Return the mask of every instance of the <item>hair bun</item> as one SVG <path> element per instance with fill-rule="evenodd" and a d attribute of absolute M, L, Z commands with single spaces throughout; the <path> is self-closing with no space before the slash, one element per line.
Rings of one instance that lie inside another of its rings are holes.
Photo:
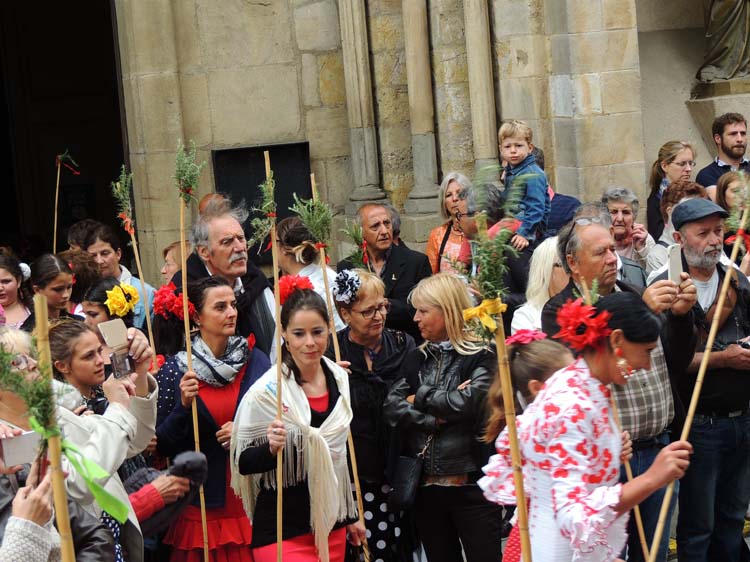
<path fill-rule="evenodd" d="M 23 281 L 27 281 L 30 279 L 31 275 L 31 271 L 30 267 L 27 263 L 21 262 L 19 264 L 20 269 L 22 273 Z"/>

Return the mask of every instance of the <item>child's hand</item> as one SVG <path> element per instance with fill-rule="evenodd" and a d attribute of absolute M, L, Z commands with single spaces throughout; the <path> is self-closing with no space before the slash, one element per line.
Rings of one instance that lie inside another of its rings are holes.
<path fill-rule="evenodd" d="M 522 251 L 529 245 L 529 241 L 525 238 L 519 234 L 515 234 L 511 240 L 511 244 L 518 252 Z"/>

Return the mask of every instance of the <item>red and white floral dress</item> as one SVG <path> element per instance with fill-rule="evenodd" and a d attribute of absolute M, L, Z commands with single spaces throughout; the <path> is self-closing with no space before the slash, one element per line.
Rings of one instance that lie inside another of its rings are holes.
<path fill-rule="evenodd" d="M 621 439 L 610 411 L 608 388 L 592 377 L 585 361 L 581 359 L 552 375 L 534 401 L 517 421 L 523 464 L 524 486 L 530 504 L 529 523 L 533 559 L 548 562 L 568 562 L 573 561 L 602 562 L 615 560 L 626 543 L 627 514 L 619 515 L 613 509 L 620 499 L 621 486 L 618 482 L 621 447 Z M 488 500 L 501 504 L 516 504 L 508 436 L 506 428 L 496 440 L 497 454 L 492 456 L 484 471 L 486 475 L 478 482 Z"/>

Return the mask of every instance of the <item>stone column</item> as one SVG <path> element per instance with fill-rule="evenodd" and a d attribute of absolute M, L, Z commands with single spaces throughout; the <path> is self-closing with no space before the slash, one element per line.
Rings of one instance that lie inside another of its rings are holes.
<path fill-rule="evenodd" d="M 385 199 L 385 193 L 380 186 L 377 148 L 368 41 L 365 5 L 364 0 L 345 0 L 338 3 L 341 34 L 347 105 L 352 164 L 355 184 L 353 192 L 349 195 L 350 203 L 346 207 L 346 214 L 353 215 L 360 201 Z"/>
<path fill-rule="evenodd" d="M 477 170 L 483 167 L 498 164 L 498 151 L 497 128 L 491 53 L 491 40 L 489 27 L 488 0 L 464 0 L 464 11 L 466 46 L 471 107 L 471 114 L 475 165 Z"/>
<path fill-rule="evenodd" d="M 437 164 L 434 125 L 434 114 L 427 11 L 426 1 L 403 0 L 402 5 L 411 132 L 414 179 L 414 185 L 405 204 L 406 213 L 434 213 L 436 208 L 437 186 Z"/>

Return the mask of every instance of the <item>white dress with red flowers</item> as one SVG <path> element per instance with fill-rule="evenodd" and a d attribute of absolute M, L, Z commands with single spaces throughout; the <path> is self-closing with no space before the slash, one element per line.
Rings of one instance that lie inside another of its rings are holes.
<path fill-rule="evenodd" d="M 619 515 L 612 509 L 620 500 L 621 486 L 618 482 L 621 447 L 621 438 L 610 412 L 608 389 L 592 376 L 585 361 L 581 359 L 551 376 L 535 400 L 517 420 L 523 465 L 524 487 L 530 503 L 529 522 L 533 561 L 566 562 L 575 561 L 602 562 L 615 560 L 626 543 L 627 514 Z M 488 500 L 501 504 L 516 504 L 508 436 L 506 428 L 496 440 L 497 454 L 492 456 L 484 471 L 486 476 L 478 481 Z"/>

